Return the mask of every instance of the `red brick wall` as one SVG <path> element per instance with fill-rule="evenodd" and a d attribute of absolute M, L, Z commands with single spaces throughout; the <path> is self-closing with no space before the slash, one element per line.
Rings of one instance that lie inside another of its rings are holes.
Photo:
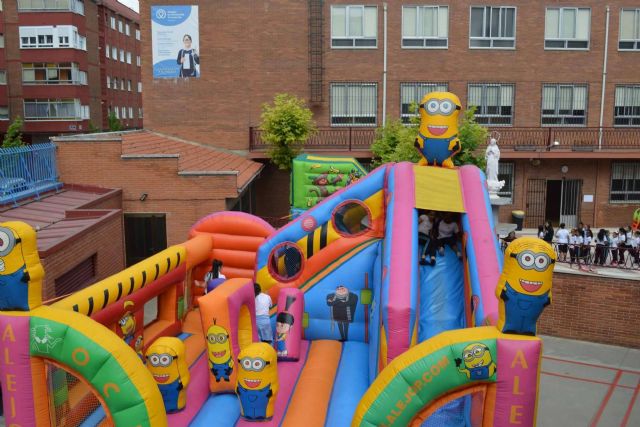
<path fill-rule="evenodd" d="M 640 348 L 640 331 L 638 324 L 640 313 L 640 281 L 636 281 L 583 275 L 555 273 L 553 285 L 553 303 L 545 309 L 538 326 L 538 333 L 567 338 L 631 347 Z"/>
<path fill-rule="evenodd" d="M 45 276 L 43 286 L 43 299 L 47 300 L 55 296 L 54 280 L 68 271 L 93 254 L 97 254 L 96 261 L 96 282 L 124 269 L 123 225 L 121 211 L 114 215 L 111 215 L 92 228 L 90 232 L 84 233 L 70 241 L 68 245 L 49 256 L 41 260 L 45 271 Z"/>
<path fill-rule="evenodd" d="M 61 181 L 68 183 L 88 184 L 111 188 L 122 188 L 122 206 L 125 213 L 165 213 L 167 220 L 167 234 L 168 246 L 186 240 L 189 228 L 200 218 L 213 212 L 224 210 L 226 198 L 237 198 L 236 185 L 236 177 L 232 175 L 210 176 L 178 176 L 178 159 L 121 159 L 121 144 L 116 141 L 88 142 L 69 142 L 57 141 L 58 148 L 57 152 L 58 166 Z M 143 192 L 148 194 L 144 202 L 139 200 Z"/>
<path fill-rule="evenodd" d="M 256 196 L 256 208 L 255 215 L 263 217 L 282 217 L 289 215 L 290 203 L 289 197 L 290 189 L 290 172 L 280 170 L 271 163 L 267 163 L 260 176 L 255 182 L 254 189 Z"/>

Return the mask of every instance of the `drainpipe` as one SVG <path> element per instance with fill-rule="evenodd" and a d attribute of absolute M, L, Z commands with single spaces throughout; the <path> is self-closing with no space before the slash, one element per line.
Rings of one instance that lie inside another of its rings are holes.
<path fill-rule="evenodd" d="M 606 80 L 607 70 L 607 63 L 609 36 L 609 30 L 610 10 L 609 6 L 606 6 L 606 12 L 605 35 L 604 56 L 603 60 L 602 83 L 600 110 L 599 127 L 598 150 L 602 150 L 603 128 L 604 103 L 605 99 Z"/>
<path fill-rule="evenodd" d="M 382 100 L 382 125 L 384 126 L 386 123 L 386 113 L 387 91 L 387 5 L 386 1 L 383 5 L 383 65 Z"/>

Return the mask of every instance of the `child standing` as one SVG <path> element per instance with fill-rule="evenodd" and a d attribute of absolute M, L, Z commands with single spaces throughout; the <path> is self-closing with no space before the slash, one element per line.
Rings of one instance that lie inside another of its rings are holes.
<path fill-rule="evenodd" d="M 570 235 L 568 230 L 565 229 L 565 224 L 561 223 L 559 228 L 556 232 L 556 238 L 558 239 L 559 261 L 566 262 L 566 258 L 568 250 L 569 239 Z"/>
<path fill-rule="evenodd" d="M 259 339 L 263 342 L 271 344 L 273 340 L 273 335 L 269 315 L 269 311 L 272 305 L 272 301 L 270 296 L 262 292 L 261 286 L 257 283 L 254 283 L 255 302 L 256 310 L 256 323 L 258 331 Z"/>

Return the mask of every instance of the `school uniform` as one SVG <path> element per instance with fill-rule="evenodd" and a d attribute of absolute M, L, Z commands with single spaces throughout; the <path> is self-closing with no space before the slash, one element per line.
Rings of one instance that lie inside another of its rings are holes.
<path fill-rule="evenodd" d="M 561 253 L 567 253 L 568 249 L 569 239 L 570 235 L 569 231 L 563 228 L 556 230 L 556 236 L 558 240 L 558 248 Z"/>

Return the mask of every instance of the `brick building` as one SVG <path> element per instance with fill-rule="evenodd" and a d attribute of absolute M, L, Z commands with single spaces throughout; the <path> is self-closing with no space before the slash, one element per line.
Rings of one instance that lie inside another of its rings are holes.
<path fill-rule="evenodd" d="M 502 193 L 513 201 L 501 211 L 502 221 L 510 220 L 510 211 L 519 207 L 527 212 L 526 226 L 535 226 L 547 219 L 574 223 L 580 220 L 597 226 L 626 224 L 640 199 L 640 191 L 634 187 L 640 176 L 640 6 L 626 0 L 613 0 L 606 5 L 596 0 L 583 0 L 578 3 L 543 1 L 507 3 L 491 0 L 481 3 L 466 0 L 424 5 L 399 1 L 356 3 L 349 1 L 237 1 L 229 4 L 201 1 L 190 2 L 199 6 L 200 55 L 201 79 L 153 79 L 151 66 L 143 66 L 145 127 L 213 146 L 247 151 L 252 158 L 266 158 L 259 130 L 260 106 L 279 92 L 289 92 L 307 99 L 321 132 L 307 145 L 307 151 L 348 152 L 361 159 L 369 158 L 375 128 L 385 121 L 410 118 L 409 105 L 433 89 L 445 89 L 458 94 L 464 107 L 476 106 L 478 120 L 499 132 L 502 155 L 501 178 L 508 182 Z M 287 213 L 287 186 L 282 187 L 257 200 L 258 214 L 273 216 Z M 151 64 L 152 47 L 149 6 L 173 3 L 168 0 L 141 1 L 142 61 Z M 287 181 L 274 168 L 267 168 L 255 186 L 274 189 L 274 183 Z M 605 56 L 605 40 L 608 26 L 608 41 Z"/>
<path fill-rule="evenodd" d="M 115 0 L 20 0 L 2 2 L 0 17 L 0 136 L 4 133 L 11 121 L 18 115 L 25 119 L 23 131 L 26 142 L 43 142 L 53 135 L 88 132 L 90 129 L 107 129 L 107 114 L 111 110 L 121 119 L 124 126 L 131 128 L 142 127 L 142 121 L 140 72 L 141 68 L 138 15 Z M 118 54 L 114 59 L 112 52 L 106 53 L 107 46 Z"/>

